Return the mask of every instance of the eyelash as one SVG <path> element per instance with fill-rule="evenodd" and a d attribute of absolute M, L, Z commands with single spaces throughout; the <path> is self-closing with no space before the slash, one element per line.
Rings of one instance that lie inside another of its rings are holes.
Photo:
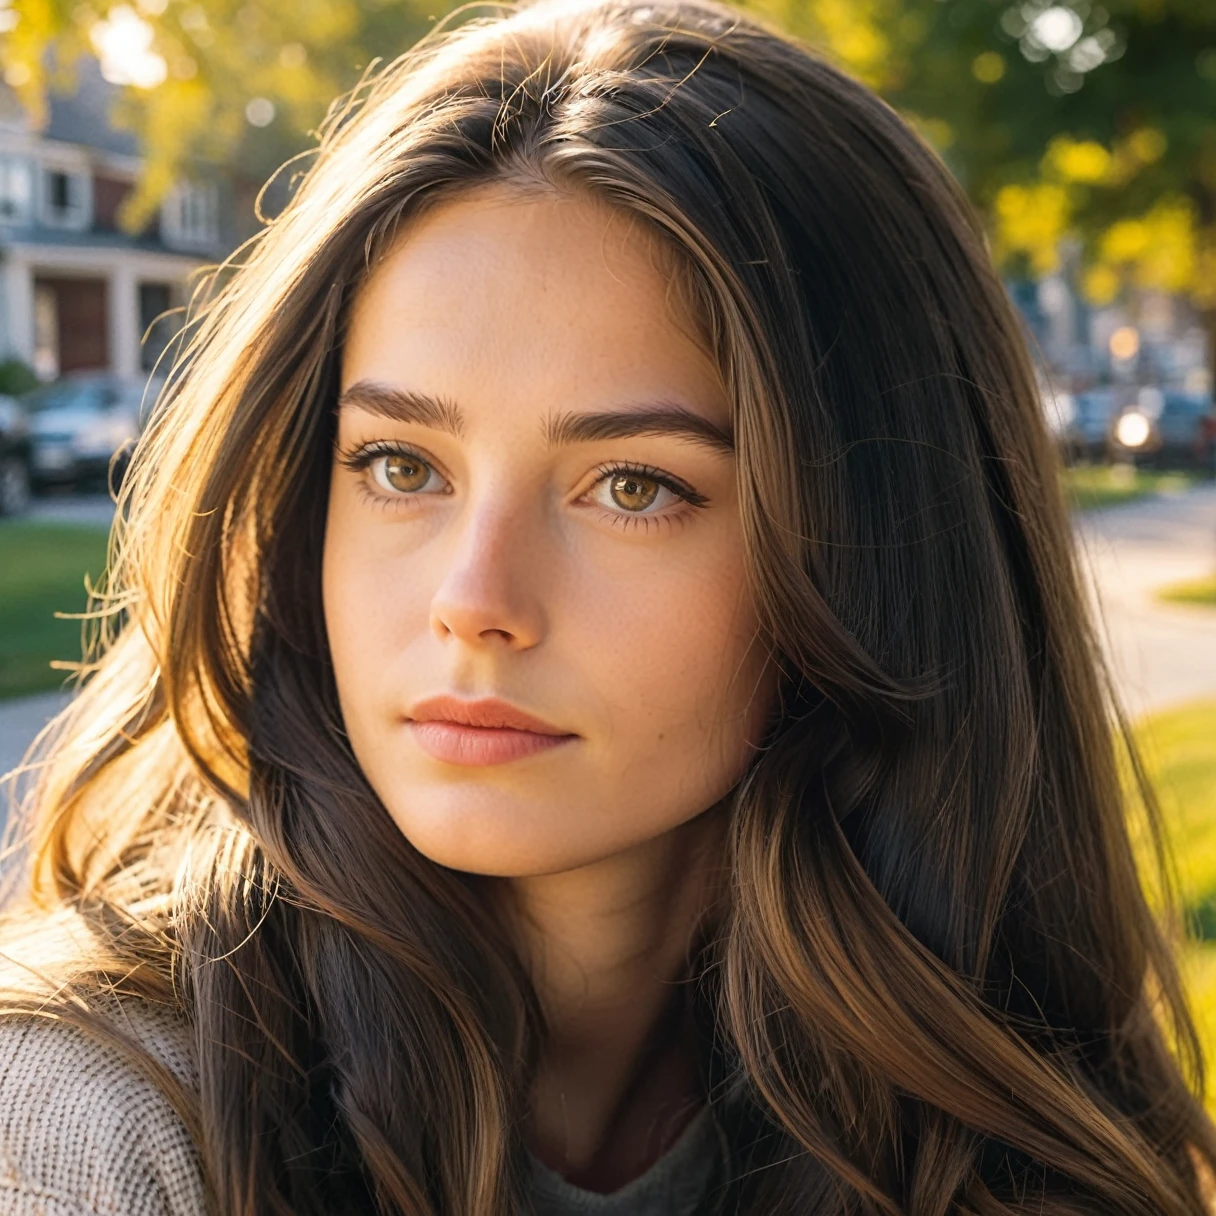
<path fill-rule="evenodd" d="M 363 445 L 351 451 L 339 451 L 338 456 L 339 464 L 354 473 L 364 473 L 379 458 L 385 456 L 395 456 L 412 458 L 434 470 L 434 464 L 419 451 L 407 445 L 380 441 Z M 375 498 L 387 498 L 382 494 L 373 494 Z"/>
<path fill-rule="evenodd" d="M 596 468 L 597 477 L 586 494 L 610 477 L 626 475 L 640 476 L 652 480 L 675 495 L 686 508 L 701 509 L 710 501 L 694 489 L 660 469 L 650 465 L 631 462 L 616 462 L 601 465 Z M 385 456 L 400 456 L 415 459 L 433 469 L 434 464 L 415 448 L 399 443 L 376 442 L 364 445 L 350 452 L 340 452 L 338 458 L 343 467 L 355 473 L 365 473 L 376 459 Z M 613 525 L 625 530 L 641 526 L 648 532 L 651 525 L 672 525 L 686 521 L 687 513 L 682 509 L 665 515 L 649 515 L 622 513 L 601 510 L 600 514 Z M 391 506 L 397 499 L 370 488 L 363 478 L 359 487 L 369 500 L 384 506 Z"/>

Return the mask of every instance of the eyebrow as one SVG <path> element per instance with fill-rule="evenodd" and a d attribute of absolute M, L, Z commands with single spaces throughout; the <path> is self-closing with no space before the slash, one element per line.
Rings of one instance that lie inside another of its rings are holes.
<path fill-rule="evenodd" d="M 394 421 L 419 424 L 461 437 L 465 430 L 464 418 L 458 407 L 448 399 L 391 387 L 371 380 L 360 380 L 339 394 L 338 409 L 349 408 L 361 410 Z"/>
<path fill-rule="evenodd" d="M 546 441 L 551 447 L 640 436 L 667 435 L 702 445 L 724 454 L 733 455 L 735 448 L 733 433 L 676 402 L 659 401 L 635 408 L 589 413 L 563 412 L 548 416 L 543 424 Z M 347 388 L 339 397 L 338 408 L 359 409 L 394 421 L 419 424 L 460 437 L 466 433 L 465 419 L 459 407 L 449 399 L 409 390 L 396 388 L 372 380 L 361 380 Z"/>

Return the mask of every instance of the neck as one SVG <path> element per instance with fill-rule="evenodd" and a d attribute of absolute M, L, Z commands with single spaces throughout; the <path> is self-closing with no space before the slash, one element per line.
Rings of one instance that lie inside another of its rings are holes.
<path fill-rule="evenodd" d="M 526 957 L 548 1031 L 531 1093 L 531 1149 L 541 1161 L 576 1184 L 595 1190 L 614 1190 L 642 1172 L 670 1146 L 702 1100 L 695 1043 L 687 1017 L 686 977 L 690 945 L 721 887 L 724 816 L 717 807 L 657 839 L 577 870 L 511 881 Z"/>

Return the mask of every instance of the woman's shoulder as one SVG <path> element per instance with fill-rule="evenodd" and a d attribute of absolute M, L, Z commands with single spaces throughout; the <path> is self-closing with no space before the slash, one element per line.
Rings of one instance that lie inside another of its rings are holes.
<path fill-rule="evenodd" d="M 153 1073 L 159 1067 L 188 1092 L 197 1084 L 190 1026 L 175 1014 L 147 1003 L 125 999 L 105 1016 L 113 1030 L 148 1053 L 150 1067 L 105 1037 L 61 1018 L 25 1012 L 0 1016 L 0 1212 L 7 1216 L 120 1216 L 200 1216 L 207 1210 L 200 1161 L 188 1128 Z"/>

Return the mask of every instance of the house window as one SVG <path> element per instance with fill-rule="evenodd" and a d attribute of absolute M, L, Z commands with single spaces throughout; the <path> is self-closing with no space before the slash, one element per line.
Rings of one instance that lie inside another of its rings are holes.
<path fill-rule="evenodd" d="M 93 210 L 93 223 L 96 230 L 115 232 L 120 231 L 119 216 L 123 204 L 132 191 L 134 185 L 131 181 L 95 173 L 92 180 Z"/>
<path fill-rule="evenodd" d="M 213 183 L 182 183 L 173 189 L 162 204 L 161 219 L 161 231 L 164 242 L 171 247 L 180 249 L 211 250 L 218 244 L 218 191 Z"/>
<path fill-rule="evenodd" d="M 90 203 L 89 179 L 87 175 L 62 169 L 48 168 L 44 174 L 42 220 L 48 226 L 57 228 L 81 230 L 88 227 Z"/>
<path fill-rule="evenodd" d="M 0 157 L 0 224 L 26 225 L 30 220 L 31 202 L 31 174 L 28 162 L 16 158 Z"/>
<path fill-rule="evenodd" d="M 68 174 L 54 170 L 48 177 L 48 190 L 50 205 L 53 209 L 60 211 L 70 210 L 72 203 L 71 178 Z"/>
<path fill-rule="evenodd" d="M 140 282 L 139 287 L 139 306 L 142 341 L 141 346 L 141 368 L 145 371 L 151 371 L 158 367 L 164 373 L 171 358 L 163 354 L 181 330 L 182 323 L 181 314 L 172 311 L 175 293 L 173 285 L 165 282 Z"/>

